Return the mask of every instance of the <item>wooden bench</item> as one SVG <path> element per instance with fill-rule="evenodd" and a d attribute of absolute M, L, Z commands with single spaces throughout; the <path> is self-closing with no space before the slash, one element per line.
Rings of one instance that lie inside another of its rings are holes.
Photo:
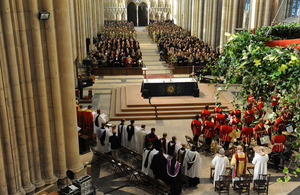
<path fill-rule="evenodd" d="M 210 179 L 213 184 L 214 177 L 213 174 L 214 169 L 215 171 L 215 167 L 216 166 L 212 165 L 210 167 Z M 254 165 L 252 164 L 247 164 L 247 169 L 250 174 L 253 174 L 254 169 Z M 231 175 L 231 166 L 226 166 L 226 171 L 229 170 Z M 249 171 L 252 170 L 252 172 Z"/>

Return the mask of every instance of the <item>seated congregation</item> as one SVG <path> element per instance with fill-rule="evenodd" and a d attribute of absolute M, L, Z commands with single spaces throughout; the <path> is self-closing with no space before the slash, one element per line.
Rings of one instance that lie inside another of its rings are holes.
<path fill-rule="evenodd" d="M 207 44 L 204 43 L 203 40 L 193 36 L 181 27 L 176 25 L 169 21 L 165 22 L 159 22 L 161 23 L 154 22 L 149 24 L 149 34 L 152 39 L 157 45 L 160 53 L 161 59 L 166 61 L 169 65 L 174 66 L 204 66 L 213 59 L 217 59 L 220 53 L 216 51 Z"/>
<path fill-rule="evenodd" d="M 89 55 L 92 60 L 95 67 L 140 67 L 143 65 L 142 58 L 142 54 L 139 43 L 136 38 L 136 33 L 132 22 L 126 22 L 121 21 L 117 22 L 113 22 L 106 24 L 98 35 L 97 39 L 93 39 L 93 47 L 89 53 Z"/>

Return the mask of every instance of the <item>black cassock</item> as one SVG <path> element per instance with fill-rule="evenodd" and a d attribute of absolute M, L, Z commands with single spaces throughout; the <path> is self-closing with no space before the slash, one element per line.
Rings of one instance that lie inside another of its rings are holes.
<path fill-rule="evenodd" d="M 181 188 L 181 168 L 180 163 L 175 159 L 171 159 L 173 160 L 168 160 L 167 165 L 167 179 L 166 183 L 171 186 L 171 194 L 173 195 L 177 195 L 181 194 L 182 189 Z"/>
<path fill-rule="evenodd" d="M 159 154 L 154 155 L 152 161 L 150 168 L 151 168 L 154 174 L 156 179 L 159 179 L 165 182 L 166 181 L 167 173 L 167 159 L 163 156 L 165 155 L 161 154 L 157 153 Z"/>

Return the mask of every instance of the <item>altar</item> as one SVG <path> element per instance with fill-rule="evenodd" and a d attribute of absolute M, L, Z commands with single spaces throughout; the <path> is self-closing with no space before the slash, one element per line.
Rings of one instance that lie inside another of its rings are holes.
<path fill-rule="evenodd" d="M 199 93 L 198 82 L 193 78 L 173 78 L 171 79 L 144 79 L 142 83 L 141 89 L 142 97 L 145 98 L 153 97 L 166 96 L 190 96 L 199 97 Z"/>

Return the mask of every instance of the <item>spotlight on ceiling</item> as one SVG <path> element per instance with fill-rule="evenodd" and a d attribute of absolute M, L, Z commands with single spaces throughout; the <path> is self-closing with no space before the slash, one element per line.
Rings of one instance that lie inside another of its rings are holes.
<path fill-rule="evenodd" d="M 50 13 L 46 11 L 40 11 L 38 15 L 39 19 L 42 20 L 48 20 L 50 16 Z"/>

